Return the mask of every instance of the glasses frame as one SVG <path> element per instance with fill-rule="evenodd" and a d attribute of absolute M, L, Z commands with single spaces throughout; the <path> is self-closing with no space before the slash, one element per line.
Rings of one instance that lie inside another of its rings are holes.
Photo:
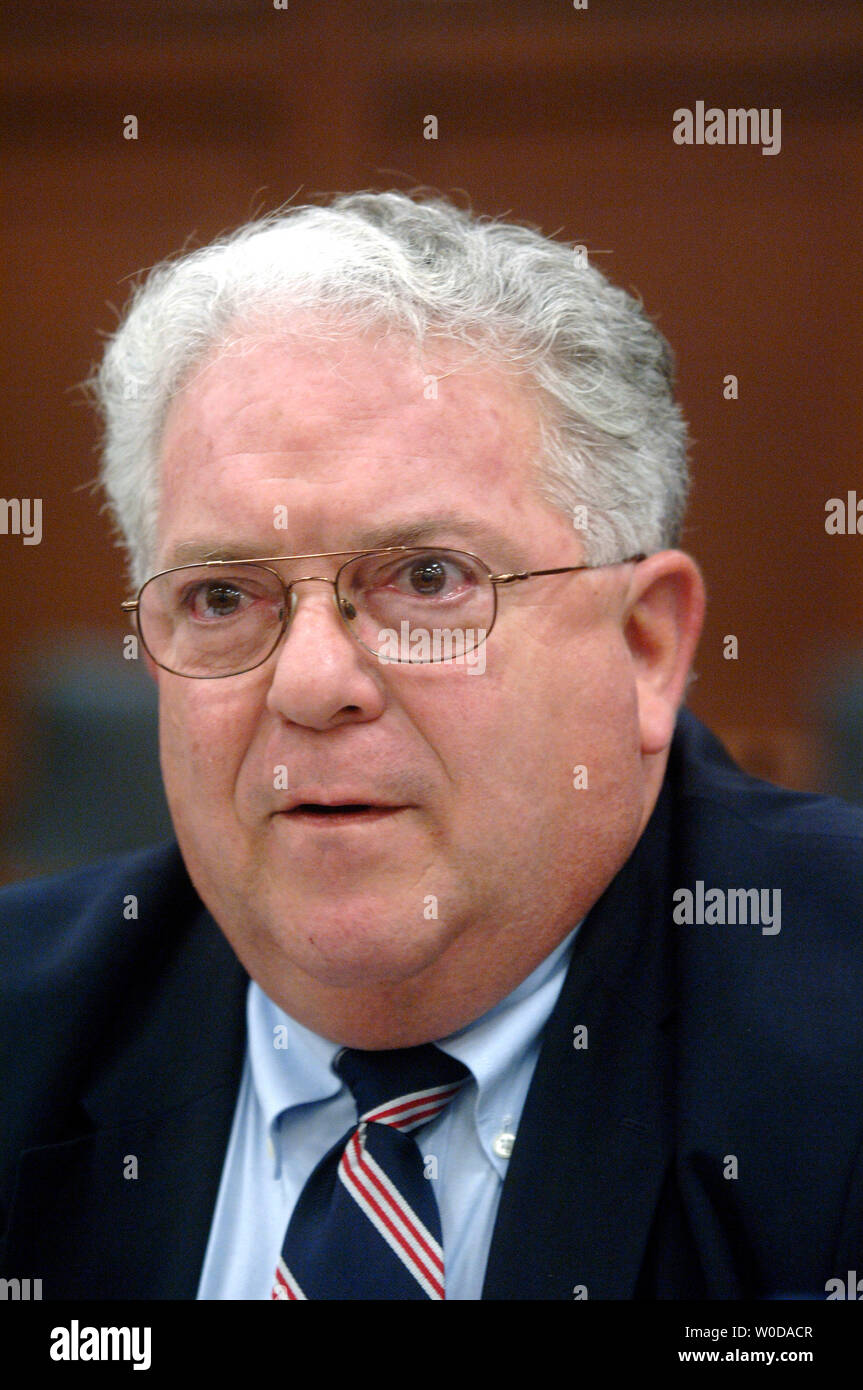
<path fill-rule="evenodd" d="M 492 586 L 493 602 L 491 620 L 483 638 L 471 651 L 486 642 L 495 624 L 498 611 L 497 588 L 544 576 L 575 573 L 643 561 L 647 555 L 639 554 L 603 565 L 580 565 L 496 574 L 479 556 L 453 547 L 430 545 L 426 546 L 395 546 L 356 551 L 344 551 L 201 561 L 171 567 L 148 577 L 140 587 L 135 598 L 124 600 L 119 606 L 124 613 L 134 613 L 139 637 L 151 658 L 160 669 L 187 679 L 225 679 L 255 670 L 269 660 L 279 645 L 293 616 L 291 600 L 293 588 L 298 584 L 311 581 L 328 583 L 333 587 L 336 609 L 347 631 L 362 649 L 375 657 L 379 656 L 357 636 L 344 609 L 345 600 L 339 591 L 339 579 L 346 568 L 356 560 L 377 555 L 447 553 L 471 559 L 484 570 Z M 186 570 L 212 569 L 217 572 L 220 567 L 236 567 L 241 565 L 255 566 L 267 570 L 280 583 L 284 597 L 284 614 L 281 625 L 268 652 L 252 665 L 237 671 L 207 675 L 195 675 L 175 670 L 157 659 L 147 644 L 140 618 L 141 595 L 150 583 L 167 575 Z M 304 575 L 288 582 L 271 566 L 278 563 L 348 556 L 332 580 L 327 576 Z M 387 664 L 414 665 L 447 665 L 445 661 L 411 661 L 387 657 Z"/>

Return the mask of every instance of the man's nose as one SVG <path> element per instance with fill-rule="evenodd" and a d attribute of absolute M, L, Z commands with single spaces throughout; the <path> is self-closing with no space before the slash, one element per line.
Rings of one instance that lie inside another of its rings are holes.
<path fill-rule="evenodd" d="M 275 667 L 267 699 L 268 709 L 290 722 L 321 730 L 347 722 L 360 722 L 378 717 L 384 707 L 383 685 L 373 656 L 367 653 L 353 637 L 339 613 L 335 582 L 325 577 L 309 575 L 294 580 L 288 587 L 289 614 L 286 628 L 275 654 Z M 300 589 L 301 585 L 328 586 L 329 593 L 320 588 Z"/>

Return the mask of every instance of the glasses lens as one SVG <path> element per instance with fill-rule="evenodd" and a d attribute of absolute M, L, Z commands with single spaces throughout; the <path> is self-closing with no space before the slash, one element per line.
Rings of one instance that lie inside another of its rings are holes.
<path fill-rule="evenodd" d="M 340 608 L 356 638 L 369 650 L 385 661 L 420 663 L 458 660 L 483 642 L 494 619 L 495 595 L 487 569 L 474 557 L 461 552 L 437 549 L 416 549 L 406 553 L 379 553 L 358 557 L 343 567 L 339 580 Z"/>
<path fill-rule="evenodd" d="M 251 565 L 228 565 L 185 567 L 157 575 L 145 585 L 140 595 L 139 618 L 142 640 L 156 662 L 168 670 L 185 676 L 210 677 L 236 674 L 253 668 L 267 658 L 278 639 L 283 620 L 284 592 L 278 578 L 268 570 Z"/>

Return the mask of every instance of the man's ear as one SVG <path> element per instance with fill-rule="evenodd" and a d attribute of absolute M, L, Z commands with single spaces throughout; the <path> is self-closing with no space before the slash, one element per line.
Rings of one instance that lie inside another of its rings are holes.
<path fill-rule="evenodd" d="M 633 572 L 626 600 L 623 631 L 634 664 L 642 755 L 662 753 L 670 743 L 703 622 L 705 607 L 705 591 L 701 573 L 694 561 L 682 551 L 666 550 L 652 555 L 637 565 Z"/>

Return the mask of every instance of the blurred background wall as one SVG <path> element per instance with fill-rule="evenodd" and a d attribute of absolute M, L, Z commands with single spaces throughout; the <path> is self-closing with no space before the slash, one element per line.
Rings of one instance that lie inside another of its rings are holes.
<path fill-rule="evenodd" d="M 711 600 L 690 703 L 751 770 L 793 787 L 835 789 L 863 800 L 863 533 L 828 534 L 826 502 L 863 491 L 860 209 L 863 204 L 863 7 L 855 0 L 729 0 L 540 0 L 130 0 L 18 5 L 3 29 L 3 406 L 2 499 L 42 499 L 42 541 L 0 533 L 0 808 L 0 880 L 88 859 L 159 835 L 168 825 L 158 786 L 152 695 L 139 662 L 122 660 L 124 571 L 95 491 L 97 426 L 79 391 L 128 292 L 128 276 L 186 245 L 198 244 L 259 212 L 324 191 L 427 185 L 579 243 L 614 281 L 637 292 L 677 352 L 681 398 L 692 427 L 694 486 L 686 543 L 704 568 Z M 674 143 L 674 111 L 706 106 L 781 109 L 781 148 Z"/>

